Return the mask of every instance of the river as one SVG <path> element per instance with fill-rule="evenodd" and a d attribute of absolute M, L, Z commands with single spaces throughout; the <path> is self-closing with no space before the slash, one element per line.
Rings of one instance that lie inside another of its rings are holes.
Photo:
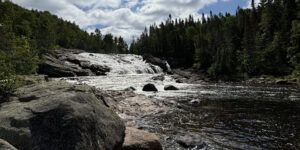
<path fill-rule="evenodd" d="M 87 77 L 82 77 L 74 79 L 68 78 L 66 80 L 72 83 L 80 84 L 84 83 L 97 88 L 110 91 L 122 91 L 129 87 L 133 87 L 136 89 L 135 93 L 153 99 L 158 102 L 163 102 L 162 111 L 150 113 L 139 117 L 134 117 L 135 126 L 156 133 L 160 135 L 163 146 L 165 150 L 182 149 L 242 149 L 246 150 L 253 149 L 300 149 L 300 90 L 291 86 L 265 85 L 248 85 L 240 83 L 208 83 L 198 84 L 176 83 L 171 75 L 165 75 L 159 67 L 144 62 L 140 56 L 134 55 L 115 55 L 93 54 L 84 53 L 77 56 L 79 59 L 92 61 L 92 63 L 110 66 L 112 70 L 107 76 Z M 143 86 L 148 83 L 153 83 L 157 88 L 159 92 L 146 92 L 142 91 Z M 191 143 L 197 143 L 186 147 L 178 142 L 181 137 L 185 137 Z M 165 91 L 163 87 L 167 85 L 173 85 L 180 89 L 177 91 Z M 160 75 L 165 77 L 163 81 L 152 79 Z"/>

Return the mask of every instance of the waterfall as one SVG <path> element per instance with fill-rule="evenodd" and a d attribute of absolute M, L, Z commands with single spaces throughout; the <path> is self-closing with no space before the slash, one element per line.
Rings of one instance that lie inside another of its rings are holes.
<path fill-rule="evenodd" d="M 77 59 L 83 61 L 88 61 L 92 64 L 103 66 L 108 66 L 111 70 L 109 74 L 149 74 L 162 73 L 163 71 L 160 67 L 147 63 L 143 60 L 142 56 L 130 54 L 104 54 L 86 53 L 82 53 L 77 55 L 76 56 Z"/>

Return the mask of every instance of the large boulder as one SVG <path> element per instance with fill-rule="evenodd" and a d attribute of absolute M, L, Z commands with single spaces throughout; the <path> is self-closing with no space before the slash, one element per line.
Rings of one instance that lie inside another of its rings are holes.
<path fill-rule="evenodd" d="M 59 149 L 70 150 L 79 150 L 83 149 L 96 150 L 108 150 L 121 149 L 125 134 L 125 126 L 122 120 L 112 110 L 105 106 L 102 100 L 97 99 L 95 95 L 95 89 L 83 85 L 81 86 L 76 86 L 68 84 L 64 82 L 48 82 L 21 88 L 16 91 L 15 96 L 10 98 L 10 102 L 2 103 L 0 107 L 0 138 L 4 139 L 9 142 L 20 150 L 41 149 L 55 150 Z"/>
<path fill-rule="evenodd" d="M 76 57 L 78 53 L 85 52 L 81 50 L 63 49 L 59 49 L 57 50 L 53 50 L 53 52 L 48 54 L 44 55 L 44 60 L 39 64 L 38 73 L 47 75 L 50 77 L 68 77 L 81 76 L 102 75 L 106 75 L 107 72 L 110 72 L 110 67 L 92 64 L 89 62 L 91 61 L 81 60 Z"/>
<path fill-rule="evenodd" d="M 172 85 L 166 85 L 164 88 L 164 90 L 168 91 L 169 90 L 180 90 L 178 88 Z"/>
<path fill-rule="evenodd" d="M 87 76 L 92 75 L 91 71 L 89 70 L 80 68 L 78 65 L 62 61 L 58 59 L 53 56 L 49 55 L 45 55 L 44 58 L 45 60 L 41 63 L 39 64 L 38 73 L 47 75 L 50 77 L 66 77 L 83 76 Z"/>
<path fill-rule="evenodd" d="M 78 65 L 83 69 L 87 69 L 94 73 L 94 74 L 98 76 L 101 75 L 106 75 L 107 72 L 110 72 L 111 69 L 107 66 L 98 65 L 94 64 L 92 64 L 88 61 L 85 60 L 81 60 L 77 59 L 75 55 L 74 54 L 70 54 L 62 60 L 67 61 Z"/>
<path fill-rule="evenodd" d="M 2 139 L 0 139 L 0 150 L 17 150 L 17 149 L 6 141 Z"/>
<path fill-rule="evenodd" d="M 94 64 L 91 65 L 87 68 L 89 69 L 94 73 L 96 73 L 94 74 L 98 76 L 102 75 L 106 75 L 107 72 L 110 72 L 111 69 L 109 67 L 105 66 L 98 65 Z"/>
<path fill-rule="evenodd" d="M 150 84 L 147 84 L 144 86 L 142 90 L 145 91 L 151 92 L 151 91 L 155 92 L 158 91 L 154 84 L 148 83 Z"/>
<path fill-rule="evenodd" d="M 182 136 L 178 136 L 176 140 L 176 142 L 182 146 L 182 147 L 190 149 L 202 149 L 206 147 L 207 145 L 203 140 L 201 136 L 197 134 L 187 133 L 186 135 Z"/>
<path fill-rule="evenodd" d="M 159 137 L 152 133 L 130 127 L 127 127 L 126 129 L 126 133 L 125 140 L 123 145 L 122 150 L 161 150 L 163 149 L 161 144 L 159 140 Z"/>

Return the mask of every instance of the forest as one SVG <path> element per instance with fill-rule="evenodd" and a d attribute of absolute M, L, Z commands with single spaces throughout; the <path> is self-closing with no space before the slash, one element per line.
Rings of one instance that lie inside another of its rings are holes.
<path fill-rule="evenodd" d="M 259 6 L 255 6 L 254 0 L 252 0 L 252 8 L 248 9 L 237 8 L 236 15 L 232 15 L 228 13 L 215 15 L 211 12 L 208 16 L 202 13 L 202 19 L 195 20 L 192 15 L 185 19 L 175 19 L 170 15 L 168 19 L 158 25 L 155 24 L 145 29 L 141 36 L 132 43 L 130 47 L 130 52 L 137 54 L 151 54 L 158 57 L 162 57 L 168 60 L 172 67 L 182 67 L 187 68 L 191 67 L 205 72 L 215 79 L 223 79 L 227 80 L 238 79 L 245 79 L 262 75 L 283 76 L 291 75 L 296 77 L 300 77 L 300 10 L 299 12 L 300 4 L 299 0 L 261 0 Z"/>
<path fill-rule="evenodd" d="M 36 73 L 37 65 L 42 59 L 42 55 L 49 52 L 54 49 L 59 48 L 67 48 L 82 49 L 88 52 L 101 53 L 126 53 L 128 50 L 128 46 L 122 37 L 114 37 L 112 34 L 102 35 L 99 29 L 96 29 L 94 33 L 88 33 L 79 28 L 79 26 L 74 23 L 64 20 L 46 11 L 28 10 L 17 5 L 7 0 L 6 1 L 0 0 L 0 82 L 0 93 L 13 89 L 16 84 L 16 75 L 26 75 Z"/>

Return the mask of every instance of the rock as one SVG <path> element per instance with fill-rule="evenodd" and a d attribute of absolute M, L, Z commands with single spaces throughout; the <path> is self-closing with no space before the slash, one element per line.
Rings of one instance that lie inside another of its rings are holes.
<path fill-rule="evenodd" d="M 164 70 L 162 71 L 169 72 L 171 73 L 172 71 L 168 63 L 167 62 L 167 61 L 159 59 L 161 58 L 154 57 L 151 55 L 144 55 L 143 58 L 147 63 L 152 63 L 150 64 L 156 65 L 162 68 Z"/>
<path fill-rule="evenodd" d="M 88 61 L 83 60 L 79 60 L 76 56 L 79 52 L 80 53 L 84 51 L 76 50 L 72 50 L 61 49 L 57 50 L 54 50 L 54 52 L 50 54 L 46 54 L 44 57 L 46 59 L 41 63 L 39 65 L 38 73 L 47 75 L 50 77 L 68 77 L 81 76 L 102 75 L 106 75 L 107 72 L 110 72 L 110 68 L 106 66 L 96 65 L 97 64 L 92 64 Z"/>
<path fill-rule="evenodd" d="M 172 85 L 168 85 L 164 87 L 164 90 L 180 90 L 178 88 Z"/>
<path fill-rule="evenodd" d="M 123 145 L 122 150 L 161 150 L 163 149 L 158 137 L 155 134 L 151 133 L 141 130 L 129 127 L 126 127 L 126 133 L 125 140 Z"/>
<path fill-rule="evenodd" d="M 285 144 L 283 149 L 288 150 L 297 150 L 296 146 L 291 143 L 287 143 Z"/>
<path fill-rule="evenodd" d="M 159 76 L 155 76 L 150 79 L 155 80 L 164 81 L 165 80 L 165 76 L 163 75 L 157 75 Z"/>
<path fill-rule="evenodd" d="M 111 69 L 107 66 L 95 65 L 97 64 L 91 64 L 90 62 L 86 61 L 81 61 L 79 65 L 83 68 L 85 69 L 89 69 L 95 74 L 98 76 L 101 75 L 106 75 L 107 72 L 110 72 Z"/>
<path fill-rule="evenodd" d="M 297 83 L 292 80 L 278 79 L 280 80 L 276 80 L 275 83 L 279 85 L 290 85 L 295 84 Z"/>
<path fill-rule="evenodd" d="M 158 91 L 154 84 L 147 84 L 143 87 L 143 91 Z"/>
<path fill-rule="evenodd" d="M 92 74 L 90 70 L 86 70 L 81 68 L 80 67 L 73 64 L 67 63 L 64 62 L 58 59 L 53 56 L 49 55 L 45 56 L 44 55 L 45 61 L 40 64 L 39 63 L 38 73 L 47 75 L 50 77 L 73 77 L 77 75 L 78 76 L 88 76 Z"/>
<path fill-rule="evenodd" d="M 94 150 L 108 150 L 121 149 L 125 134 L 125 125 L 118 115 L 110 109 L 100 100 L 93 94 L 95 90 L 87 86 L 71 85 L 65 82 L 59 81 L 61 82 L 47 82 L 40 84 L 28 86 L 17 89 L 14 97 L 11 97 L 9 102 L 1 104 L 0 119 L 0 138 L 4 139 L 9 142 L 20 150 L 41 149 L 47 149 L 52 150 L 56 149 L 73 150 L 89 149 Z"/>
<path fill-rule="evenodd" d="M 110 72 L 111 69 L 109 67 L 105 66 L 97 65 L 93 64 L 88 68 L 98 76 L 101 75 L 106 75 L 107 72 Z"/>
<path fill-rule="evenodd" d="M 181 136 L 177 137 L 176 142 L 182 146 L 182 147 L 187 148 L 193 148 L 202 149 L 207 145 L 202 139 L 199 135 L 193 134 L 188 134 L 184 136 Z"/>
<path fill-rule="evenodd" d="M 287 84 L 289 82 L 287 80 L 279 79 L 280 80 L 276 80 L 275 83 L 280 85 Z"/>
<path fill-rule="evenodd" d="M 17 149 L 6 141 L 2 139 L 0 139 L 0 150 L 17 150 Z"/>
<path fill-rule="evenodd" d="M 182 83 L 185 82 L 181 79 L 176 79 L 176 83 Z"/>
<path fill-rule="evenodd" d="M 193 104 L 196 105 L 194 104 L 199 104 L 201 101 L 199 99 L 196 99 L 192 100 L 188 103 Z"/>
<path fill-rule="evenodd" d="M 129 87 L 124 90 L 126 91 L 135 91 L 137 90 L 133 87 Z"/>

